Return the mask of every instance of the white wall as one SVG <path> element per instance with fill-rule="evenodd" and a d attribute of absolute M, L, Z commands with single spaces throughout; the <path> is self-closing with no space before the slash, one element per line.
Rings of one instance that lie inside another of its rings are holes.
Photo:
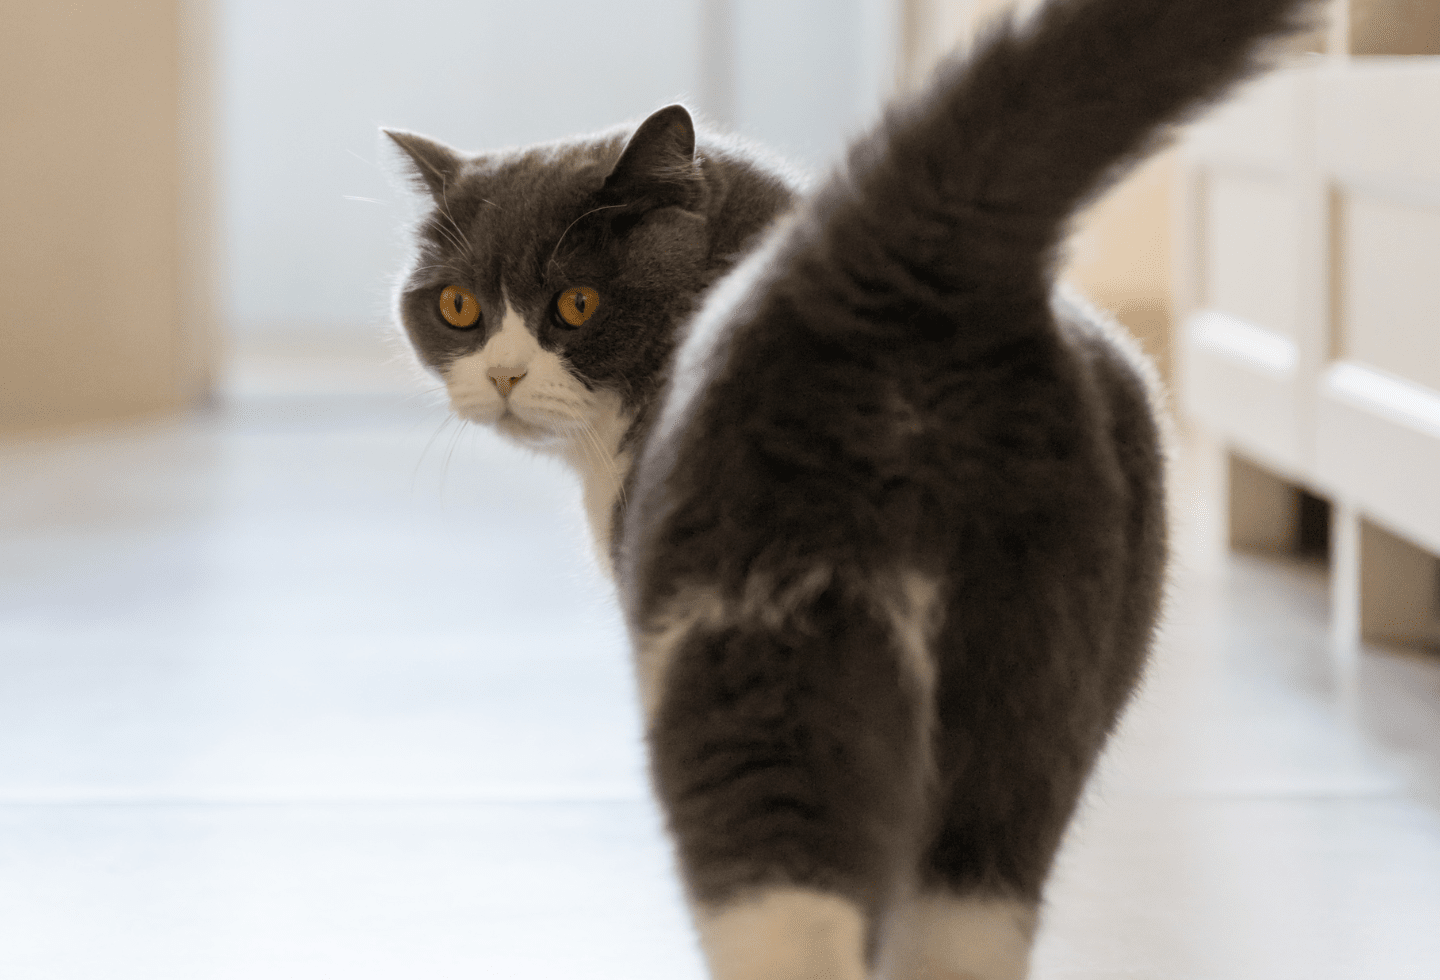
<path fill-rule="evenodd" d="M 812 169 L 823 169 L 843 151 L 845 144 L 871 120 L 892 86 L 897 48 L 898 4 L 883 0 L 732 0 L 735 35 L 735 129 Z"/>
<path fill-rule="evenodd" d="M 677 98 L 700 104 L 702 26 L 720 3 L 734 32 L 730 111 L 735 128 L 812 165 L 830 158 L 875 102 L 874 89 L 891 75 L 890 0 L 792 0 L 784 5 L 748 0 L 637 0 L 607 4 L 589 0 L 348 0 L 221 0 L 221 137 L 225 307 L 228 322 L 240 330 L 338 328 L 381 322 L 387 317 L 389 282 L 401 259 L 398 230 L 410 212 L 410 198 L 388 175 L 394 159 L 376 132 L 381 125 L 414 129 L 468 149 L 497 148 L 583 132 L 639 117 Z"/>

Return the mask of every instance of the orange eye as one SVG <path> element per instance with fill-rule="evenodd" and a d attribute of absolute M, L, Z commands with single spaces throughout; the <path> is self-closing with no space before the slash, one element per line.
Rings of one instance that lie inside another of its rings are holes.
<path fill-rule="evenodd" d="M 599 305 L 599 295 L 595 289 L 588 287 L 570 287 L 563 291 L 557 299 L 556 308 L 563 321 L 570 326 L 577 327 L 581 325 L 594 315 Z"/>
<path fill-rule="evenodd" d="M 445 287 L 440 296 L 439 305 L 441 314 L 450 325 L 459 329 L 466 329 L 475 326 L 480 314 L 480 306 L 474 295 L 464 288 L 452 285 Z"/>

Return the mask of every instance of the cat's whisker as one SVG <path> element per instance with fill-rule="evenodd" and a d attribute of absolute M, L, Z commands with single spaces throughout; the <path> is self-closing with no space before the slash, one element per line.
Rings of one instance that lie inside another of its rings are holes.
<path fill-rule="evenodd" d="M 579 425 L 582 439 L 582 450 L 589 454 L 586 446 L 594 449 L 598 463 L 602 466 L 609 476 L 621 507 L 625 507 L 625 496 L 623 479 L 611 453 L 607 451 L 598 432 L 592 423 L 577 409 L 564 403 L 560 403 Z"/>
<path fill-rule="evenodd" d="M 430 449 L 443 431 L 448 427 L 451 422 L 458 420 L 458 416 L 452 411 L 446 414 L 426 444 L 418 458 L 412 476 L 411 493 L 415 492 L 420 470 Z"/>
<path fill-rule="evenodd" d="M 553 264 L 559 249 L 569 231 L 582 220 L 591 215 L 603 210 L 625 207 L 627 205 L 607 205 L 594 208 L 582 214 L 568 225 L 557 241 L 547 261 L 547 267 Z"/>
<path fill-rule="evenodd" d="M 377 161 L 369 160 L 359 154 L 350 148 L 344 151 L 367 166 L 375 169 L 384 173 L 383 169 Z"/>
<path fill-rule="evenodd" d="M 410 274 L 413 275 L 421 273 L 438 271 L 447 273 L 446 278 L 450 278 L 451 268 L 450 264 L 446 263 L 437 263 L 428 265 L 416 266 L 409 270 Z"/>
<path fill-rule="evenodd" d="M 418 390 L 405 396 L 399 403 L 400 405 L 409 406 L 423 399 L 427 400 L 428 404 L 434 405 L 435 401 L 430 401 L 436 394 L 444 390 L 444 385 L 436 387 Z M 421 421 L 416 421 L 415 426 L 421 425 Z"/>
<path fill-rule="evenodd" d="M 598 431 L 587 419 L 584 423 L 584 428 L 599 451 L 602 461 L 610 475 L 611 480 L 621 508 L 625 506 L 625 492 L 623 478 L 615 461 L 613 454 L 609 452 L 603 444 Z"/>
<path fill-rule="evenodd" d="M 586 423 L 583 417 L 573 405 L 561 399 L 548 396 L 542 396 L 543 400 L 549 404 L 556 406 L 558 410 L 555 414 L 572 423 L 574 426 L 567 426 L 561 431 L 574 442 L 575 435 L 580 437 L 579 447 L 588 454 L 588 449 L 595 445 L 586 435 Z"/>
<path fill-rule="evenodd" d="M 447 390 L 447 385 L 443 383 L 419 389 L 404 396 L 400 403 L 407 404 L 421 398 L 429 396 Z"/>
<path fill-rule="evenodd" d="M 468 258 L 473 255 L 473 245 L 455 220 L 448 203 L 447 188 L 442 184 L 441 197 L 441 210 L 453 229 L 457 248 Z"/>
<path fill-rule="evenodd" d="M 592 426 L 577 411 L 570 413 L 577 425 L 578 433 L 584 444 L 595 451 L 597 461 L 604 465 L 608 463 L 604 448 Z"/>
<path fill-rule="evenodd" d="M 457 248 L 463 248 L 463 244 L 458 242 L 455 238 L 453 233 L 437 221 L 432 224 L 433 231 L 436 235 L 443 238 Z"/>
<path fill-rule="evenodd" d="M 599 452 L 599 447 L 590 437 L 582 419 L 571 414 L 572 419 L 577 425 L 573 433 L 579 436 L 579 440 L 571 439 L 588 459 L 592 457 L 592 450 Z"/>
<path fill-rule="evenodd" d="M 463 253 L 469 254 L 469 245 L 455 232 L 445 227 L 446 226 L 437 219 L 432 226 L 437 233 L 444 236 L 455 248 Z M 453 226 L 454 221 L 446 216 Z"/>
<path fill-rule="evenodd" d="M 442 185 L 436 210 L 430 217 L 429 226 L 436 234 L 442 237 L 467 260 L 473 256 L 473 247 L 454 218 L 449 208 L 446 188 Z M 440 218 L 449 221 L 451 227 L 447 228 Z M 437 249 L 439 255 L 444 258 L 444 252 Z"/>
<path fill-rule="evenodd" d="M 443 501 L 445 487 L 448 477 L 448 473 L 452 459 L 459 441 L 466 429 L 463 421 L 453 432 L 449 442 L 449 446 L 444 459 L 440 482 L 440 494 Z"/>
<path fill-rule="evenodd" d="M 598 462 L 608 475 L 620 505 L 623 509 L 625 504 L 623 483 L 613 459 L 600 442 L 598 435 L 590 424 L 582 424 L 582 431 L 590 445 L 594 447 Z"/>

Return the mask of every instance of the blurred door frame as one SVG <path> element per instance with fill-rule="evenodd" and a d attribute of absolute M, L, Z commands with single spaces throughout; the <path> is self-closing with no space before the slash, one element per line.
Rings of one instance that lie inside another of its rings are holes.
<path fill-rule="evenodd" d="M 0 84 L 6 93 L 0 120 L 7 150 L 0 158 L 0 403 L 0 433 L 42 432 L 168 412 L 206 397 L 216 354 L 213 39 L 210 0 L 137 0 L 123 5 L 90 0 L 63 4 L 26 0 L 7 7 L 6 30 L 0 33 Z"/>

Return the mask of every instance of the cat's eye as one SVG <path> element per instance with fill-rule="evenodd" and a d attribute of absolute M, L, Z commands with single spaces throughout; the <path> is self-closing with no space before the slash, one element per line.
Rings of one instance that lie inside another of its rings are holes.
<path fill-rule="evenodd" d="M 458 329 L 468 329 L 475 325 L 480 315 L 480 306 L 475 296 L 464 288 L 452 285 L 444 288 L 440 295 L 439 305 L 441 314 L 450 325 Z"/>
<path fill-rule="evenodd" d="M 599 307 L 599 294 L 595 289 L 588 287 L 570 287 L 560 293 L 556 300 L 556 312 L 565 325 L 572 327 L 578 327 L 592 317 Z"/>

